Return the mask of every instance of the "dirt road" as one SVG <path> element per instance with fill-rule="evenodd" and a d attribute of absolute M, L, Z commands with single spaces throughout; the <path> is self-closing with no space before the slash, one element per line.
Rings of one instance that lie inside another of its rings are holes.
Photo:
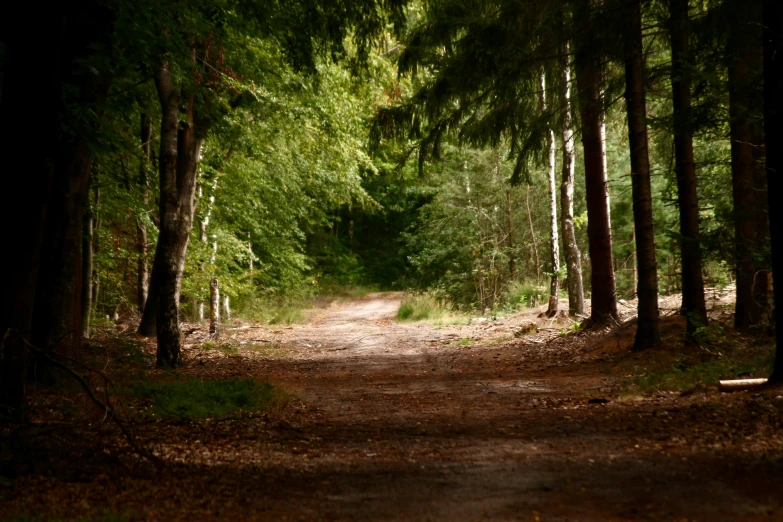
<path fill-rule="evenodd" d="M 272 380 L 298 392 L 316 415 L 300 424 L 303 482 L 282 490 L 268 506 L 271 515 L 293 519 L 356 520 L 783 520 L 783 485 L 780 461 L 772 466 L 752 440 L 736 442 L 734 430 L 713 412 L 708 397 L 664 398 L 624 403 L 604 398 L 606 369 L 583 340 L 544 343 L 535 336 L 493 344 L 493 340 L 507 340 L 512 327 L 502 324 L 439 328 L 391 322 L 400 303 L 395 295 L 373 295 L 323 315 L 309 325 L 280 331 L 275 341 L 296 348 L 292 360 L 268 363 Z M 755 406 L 782 409 L 781 400 Z M 722 428 L 733 443 L 721 438 Z"/>
<path fill-rule="evenodd" d="M 560 335 L 569 323 L 535 319 L 535 314 L 498 321 L 477 321 L 474 325 L 441 327 L 393 322 L 400 295 L 377 294 L 326 311 L 308 324 L 276 328 L 248 325 L 230 334 L 236 350 L 224 353 L 200 348 L 198 331 L 189 337 L 182 374 L 200 377 L 255 376 L 294 392 L 298 398 L 282 412 L 189 423 L 158 423 L 136 427 L 137 438 L 169 464 L 164 471 L 147 477 L 86 474 L 86 478 L 67 480 L 53 476 L 24 476 L 15 483 L 22 495 L 5 506 L 17 514 L 32 504 L 42 513 L 72 517 L 99 509 L 131 515 L 122 520 L 167 520 L 546 521 L 783 521 L 783 396 L 745 393 L 721 396 L 714 392 L 638 397 L 619 397 L 614 383 L 640 357 L 627 351 L 634 332 L 621 330 L 610 335 Z M 664 339 L 681 336 L 682 325 L 672 319 L 663 322 Z M 521 322 L 538 320 L 539 333 L 514 336 Z"/>

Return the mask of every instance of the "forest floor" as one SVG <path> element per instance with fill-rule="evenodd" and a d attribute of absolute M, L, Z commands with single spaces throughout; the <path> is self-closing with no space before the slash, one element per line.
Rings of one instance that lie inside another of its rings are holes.
<path fill-rule="evenodd" d="M 704 351 L 729 350 L 729 340 L 743 350 L 771 350 L 772 341 L 763 331 L 748 337 L 721 326 L 714 347 L 682 348 L 682 319 L 663 317 L 664 347 L 642 354 L 630 352 L 634 331 L 632 322 L 602 332 L 574 333 L 567 318 L 554 320 L 537 317 L 540 310 L 465 326 L 438 326 L 395 322 L 400 294 L 374 294 L 326 310 L 306 324 L 274 327 L 245 324 L 225 333 L 224 350 L 203 348 L 208 335 L 200 325 L 185 325 L 184 365 L 175 375 L 211 379 L 249 377 L 264 379 L 294 395 L 284 405 L 267 412 L 196 421 L 146 420 L 132 426 L 136 441 L 160 457 L 166 466 L 157 471 L 133 454 L 108 422 L 63 425 L 52 420 L 55 400 L 44 393 L 33 401 L 33 424 L 20 444 L 31 462 L 0 483 L 0 518 L 8 520 L 194 520 L 631 521 L 783 521 L 783 389 L 719 394 L 713 386 L 699 385 L 681 392 L 642 388 L 632 384 L 656 372 L 669 371 L 684 355 L 698 359 Z M 118 336 L 91 344 L 96 355 L 105 354 L 107 371 L 122 367 L 115 354 Z M 148 380 L 171 378 L 171 374 L 147 368 Z M 143 352 L 154 353 L 154 342 L 144 340 Z M 715 310 L 717 325 L 724 312 Z"/>

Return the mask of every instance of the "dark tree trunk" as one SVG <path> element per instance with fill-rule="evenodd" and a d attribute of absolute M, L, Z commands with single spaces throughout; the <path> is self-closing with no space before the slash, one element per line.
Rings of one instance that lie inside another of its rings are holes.
<path fill-rule="evenodd" d="M 658 300 L 658 282 L 652 204 L 652 199 L 646 118 L 646 95 L 644 83 L 644 63 L 641 15 L 641 0 L 632 0 L 628 5 L 629 12 L 625 38 L 625 56 L 626 102 L 631 163 L 632 194 L 638 277 L 638 318 L 634 349 L 643 350 L 660 344 Z"/>
<path fill-rule="evenodd" d="M 616 287 L 613 264 L 611 228 L 609 213 L 608 188 L 602 135 L 603 103 L 601 91 L 601 64 L 594 54 L 595 44 L 590 41 L 595 29 L 590 0 L 579 0 L 576 18 L 588 20 L 588 25 L 576 48 L 577 53 L 575 65 L 582 127 L 582 139 L 584 154 L 586 202 L 587 202 L 589 251 L 591 263 L 591 316 L 588 324 L 600 324 L 611 318 L 617 319 Z"/>
<path fill-rule="evenodd" d="M 567 281 L 569 300 L 569 316 L 575 316 L 584 315 L 584 301 L 581 262 L 581 255 L 576 240 L 573 205 L 574 193 L 574 170 L 575 158 L 573 125 L 570 100 L 570 66 L 568 62 L 568 46 L 566 45 L 561 54 L 565 57 L 560 68 L 562 87 L 563 85 L 561 104 L 563 117 L 562 122 L 561 134 L 563 145 L 563 155 L 561 189 L 561 218 L 562 224 L 564 253 L 567 272 Z"/>
<path fill-rule="evenodd" d="M 80 346 L 82 338 L 82 240 L 84 212 L 88 197 L 93 158 L 90 142 L 94 139 L 95 123 L 77 116 L 69 116 L 69 127 L 61 133 L 60 149 L 55 166 L 57 173 L 49 203 L 40 274 L 36 291 L 36 303 L 33 320 L 33 345 L 73 355 Z M 111 36 L 111 14 L 102 6 L 86 2 L 68 6 L 70 10 L 64 18 L 62 78 L 71 88 L 64 95 L 64 103 L 75 103 L 101 117 L 101 103 L 108 93 L 109 79 L 108 74 L 85 68 L 81 61 L 90 59 L 96 43 L 109 45 Z M 71 109 L 63 108 L 60 113 L 66 115 Z M 37 365 L 36 372 L 42 368 Z"/>
<path fill-rule="evenodd" d="M 689 64 L 689 0 L 670 0 L 672 60 L 672 93 L 674 113 L 673 117 L 674 121 L 673 130 L 680 224 L 680 233 L 682 293 L 682 305 L 681 312 L 686 318 L 686 344 L 694 342 L 693 335 L 698 327 L 707 325 L 707 318 L 702 271 L 699 224 L 699 209 L 697 191 L 696 173 L 693 150 L 693 137 L 690 129 L 691 121 L 691 85 L 688 76 Z"/>
<path fill-rule="evenodd" d="M 736 285 L 735 328 L 745 328 L 760 323 L 762 310 L 753 297 L 753 284 L 756 272 L 764 267 L 753 258 L 761 254 L 765 238 L 761 236 L 757 221 L 757 199 L 754 188 L 757 151 L 761 144 L 757 142 L 760 136 L 757 120 L 761 110 L 760 93 L 757 88 L 758 80 L 757 76 L 762 64 L 760 30 L 761 0 L 732 1 L 732 15 L 736 21 L 729 39 L 729 105 L 732 163 L 732 180 L 735 227 Z"/>
<path fill-rule="evenodd" d="M 55 165 L 59 143 L 59 115 L 61 95 L 60 70 L 61 57 L 59 53 L 62 27 L 62 14 L 53 9 L 40 11 L 36 4 L 20 4 L 15 16 L 0 16 L 0 39 L 4 43 L 2 94 L 0 101 L 0 155 L 4 158 L 25 158 L 24 171 L 21 175 L 3 175 L 4 191 L 13 197 L 14 204 L 0 204 L 0 225 L 4 244 L 10 246 L 0 258 L 4 280 L 0 310 L 0 417 L 15 419 L 23 418 L 26 414 L 25 377 L 27 365 L 27 353 L 22 339 L 29 339 L 31 328 L 50 185 L 56 177 Z M 36 46 L 30 46 L 30 34 L 36 34 Z"/>
<path fill-rule="evenodd" d="M 764 124 L 766 147 L 766 175 L 768 199 L 769 225 L 772 253 L 772 274 L 779 281 L 783 280 L 783 242 L 780 225 L 782 219 L 780 202 L 783 197 L 783 184 L 780 179 L 783 174 L 783 112 L 783 102 L 780 95 L 783 90 L 783 5 L 777 0 L 764 0 L 763 13 L 764 36 L 763 43 L 764 87 Z M 774 292 L 774 317 L 776 325 L 776 354 L 773 372 L 770 378 L 771 382 L 783 382 L 783 305 L 783 292 Z"/>

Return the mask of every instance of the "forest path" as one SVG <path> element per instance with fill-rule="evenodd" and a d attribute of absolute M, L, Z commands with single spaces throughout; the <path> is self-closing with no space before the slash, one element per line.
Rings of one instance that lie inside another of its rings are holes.
<path fill-rule="evenodd" d="M 280 443 L 291 453 L 276 461 L 275 471 L 287 477 L 266 490 L 262 520 L 595 520 L 770 520 L 783 518 L 781 470 L 762 466 L 752 457 L 760 450 L 749 442 L 747 448 L 729 452 L 713 434 L 725 422 L 709 407 L 702 411 L 703 398 L 662 396 L 652 400 L 623 402 L 604 398 L 610 379 L 607 349 L 626 352 L 633 332 L 596 345 L 594 337 L 561 337 L 558 331 L 569 325 L 537 320 L 534 312 L 522 317 L 467 326 L 435 326 L 393 322 L 400 300 L 400 294 L 373 294 L 320 315 L 307 324 L 268 331 L 274 344 L 288 348 L 284 357 L 263 359 L 264 370 L 272 382 L 297 393 L 306 407 Z M 543 329 L 536 334 L 514 338 L 518 325 L 533 320 Z"/>
<path fill-rule="evenodd" d="M 611 331 L 563 335 L 571 320 L 537 318 L 540 310 L 465 326 L 394 322 L 400 294 L 377 294 L 327 309 L 306 324 L 277 327 L 249 324 L 226 331 L 220 345 L 205 345 L 208 336 L 203 325 L 188 324 L 183 367 L 172 374 L 149 369 L 151 381 L 192 377 L 197 379 L 260 378 L 294 394 L 285 405 L 265 413 L 240 413 L 228 418 L 142 421 L 134 426 L 137 441 L 160 457 L 167 466 L 154 474 L 131 456 L 120 437 L 103 427 L 60 431 L 69 444 L 55 447 L 46 462 L 63 462 L 53 473 L 20 475 L 12 490 L 0 488 L 0 521 L 26 512 L 52 520 L 279 521 L 667 521 L 783 521 L 783 393 L 740 393 L 721 395 L 707 389 L 685 394 L 623 395 L 617 385 L 657 356 L 673 362 L 682 353 L 682 319 L 669 316 L 662 321 L 663 347 L 647 355 L 629 352 L 635 331 L 630 323 Z M 116 339 L 110 341 L 118 355 L 128 355 Z M 95 513 L 119 513 L 113 519 Z M 144 350 L 154 354 L 154 340 Z"/>

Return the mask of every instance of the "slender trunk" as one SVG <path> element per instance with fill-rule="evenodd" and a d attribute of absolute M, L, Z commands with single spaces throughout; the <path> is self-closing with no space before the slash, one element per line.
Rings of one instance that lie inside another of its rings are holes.
<path fill-rule="evenodd" d="M 563 146 L 562 176 L 560 189 L 561 197 L 561 226 L 563 233 L 563 242 L 567 276 L 567 283 L 569 299 L 569 315 L 573 317 L 584 315 L 584 304 L 583 285 L 581 269 L 581 254 L 577 244 L 575 231 L 573 203 L 574 197 L 574 172 L 575 158 L 573 124 L 570 101 L 570 67 L 568 61 L 568 45 L 565 44 L 562 54 L 564 58 L 560 70 L 562 86 L 561 99 L 562 120 L 561 135 Z"/>
<path fill-rule="evenodd" d="M 783 90 L 783 5 L 777 0 L 763 0 L 763 25 L 764 29 L 763 48 L 764 82 L 765 101 L 764 108 L 764 124 L 766 147 L 766 173 L 769 219 L 769 229 L 772 253 L 772 274 L 779 281 L 783 280 L 783 239 L 780 226 L 781 221 L 780 202 L 783 195 L 783 184 L 780 177 L 783 172 L 783 129 L 780 123 L 783 118 L 783 101 L 779 95 Z M 783 382 L 783 309 L 783 292 L 773 292 L 774 306 L 774 317 L 776 325 L 776 353 L 774 366 L 770 381 L 775 382 Z"/>
<path fill-rule="evenodd" d="M 509 279 L 513 281 L 515 278 L 516 266 L 516 262 L 514 250 L 515 246 L 514 244 L 513 213 L 510 190 L 506 190 L 507 215 L 508 223 L 508 229 L 507 242 L 509 262 L 508 260 L 509 268 Z"/>
<path fill-rule="evenodd" d="M 604 146 L 602 136 L 603 102 L 601 94 L 601 65 L 594 53 L 594 44 L 590 42 L 594 28 L 594 21 L 589 0 L 581 0 L 579 4 L 580 12 L 576 15 L 589 21 L 584 37 L 577 46 L 576 77 L 582 126 L 582 141 L 584 153 L 586 202 L 587 202 L 589 252 L 591 263 L 591 316 L 588 324 L 600 324 L 610 318 L 617 319 L 616 287 L 612 256 L 612 243 Z"/>
<path fill-rule="evenodd" d="M 230 297 L 226 294 L 223 299 L 223 314 L 226 323 L 229 323 L 231 320 Z"/>
<path fill-rule="evenodd" d="M 529 225 L 531 233 L 531 238 L 532 250 L 534 255 L 534 259 L 536 274 L 536 283 L 540 282 L 540 264 L 537 246 L 535 231 L 533 226 L 532 215 L 530 206 L 529 201 L 529 192 L 530 187 L 528 184 L 526 187 L 526 206 Z"/>
<path fill-rule="evenodd" d="M 83 221 L 82 248 L 83 259 L 82 268 L 82 334 L 84 338 L 90 339 L 90 323 L 92 308 L 92 290 L 93 256 L 94 252 L 93 247 L 93 227 L 94 221 L 93 212 L 91 207 L 88 203 Z"/>
<path fill-rule="evenodd" d="M 138 234 L 137 245 L 138 260 L 137 299 L 138 310 L 143 313 L 148 295 L 149 287 L 149 279 L 147 255 L 148 251 L 147 242 L 147 228 L 144 220 L 139 217 L 137 220 L 137 230 Z M 149 118 L 146 113 L 141 113 L 141 144 L 143 156 L 143 160 L 141 163 L 139 175 L 139 183 L 142 193 L 142 200 L 145 210 L 149 202 L 149 179 L 148 172 L 151 155 L 151 143 L 152 131 Z"/>
<path fill-rule="evenodd" d="M 253 249 L 251 233 L 249 232 L 247 233 L 248 237 L 248 247 L 250 255 L 249 260 L 249 268 L 250 272 L 253 272 L 254 266 L 253 253 Z"/>
<path fill-rule="evenodd" d="M 99 252 L 100 246 L 98 239 L 97 232 L 101 229 L 102 223 L 101 217 L 100 196 L 100 188 L 96 185 L 94 192 L 92 209 L 93 215 L 93 241 L 92 243 L 93 257 Z M 91 276 L 92 284 L 91 307 L 91 312 L 98 308 L 98 304 L 100 295 L 100 275 L 94 265 Z M 96 173 L 94 171 L 93 175 L 95 177 Z M 94 170 L 96 166 L 94 164 Z"/>
<path fill-rule="evenodd" d="M 210 284 L 210 320 L 209 333 L 213 338 L 217 338 L 219 335 L 220 309 L 220 300 L 218 278 L 212 278 Z"/>
<path fill-rule="evenodd" d="M 660 344 L 658 297 L 658 282 L 652 204 L 652 197 L 646 119 L 646 95 L 644 83 L 644 62 L 641 14 L 641 0 L 632 0 L 629 4 L 629 11 L 627 31 L 625 38 L 625 56 L 626 102 L 630 151 L 634 226 L 636 237 L 636 253 L 639 282 L 637 290 L 638 300 L 638 318 L 634 349 L 643 350 Z"/>
<path fill-rule="evenodd" d="M 670 0 L 672 60 L 672 94 L 674 113 L 674 130 L 675 170 L 677 179 L 680 234 L 682 293 L 682 305 L 681 312 L 686 318 L 686 343 L 693 343 L 693 335 L 696 329 L 707 324 L 707 319 L 700 247 L 699 214 L 695 163 L 694 162 L 692 133 L 689 128 L 691 124 L 691 105 L 690 82 L 688 78 L 689 46 L 689 0 Z"/>
<path fill-rule="evenodd" d="M 735 328 L 745 328 L 760 323 L 762 309 L 753 298 L 753 284 L 755 273 L 761 268 L 754 259 L 762 251 L 756 219 L 756 196 L 754 188 L 755 154 L 754 150 L 758 144 L 753 141 L 759 137 L 754 120 L 761 106 L 755 87 L 755 76 L 761 68 L 760 13 L 760 0 L 735 2 L 733 13 L 737 21 L 729 38 L 729 50 L 732 54 L 729 59 L 729 102 L 732 167 L 732 180 L 735 227 L 736 277 Z"/>
<path fill-rule="evenodd" d="M 557 210 L 555 171 L 555 158 L 556 148 L 554 132 L 551 127 L 547 129 L 547 146 L 548 150 L 547 161 L 547 179 L 549 204 L 550 260 L 551 277 L 550 282 L 550 292 L 548 304 L 547 316 L 553 317 L 558 313 L 559 297 L 559 278 L 560 264 Z M 540 77 L 541 91 L 540 99 L 542 112 L 546 112 L 546 78 L 543 69 Z"/>

